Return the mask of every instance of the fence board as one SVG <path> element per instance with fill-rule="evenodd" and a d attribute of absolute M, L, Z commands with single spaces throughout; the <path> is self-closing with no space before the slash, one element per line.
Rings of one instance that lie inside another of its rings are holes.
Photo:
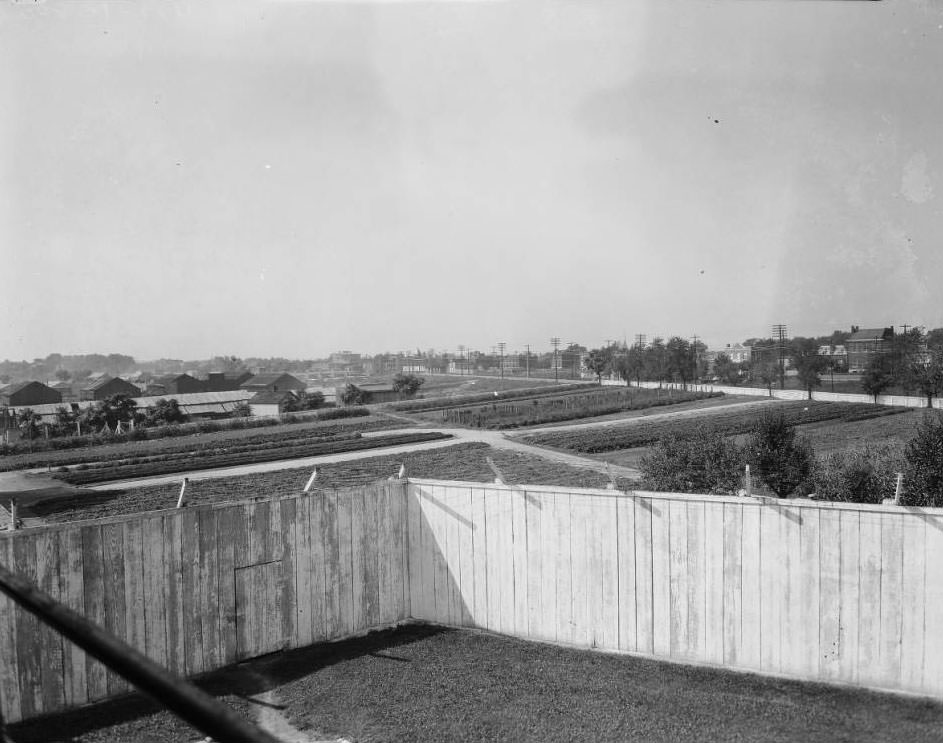
<path fill-rule="evenodd" d="M 40 648 L 42 685 L 42 707 L 46 710 L 61 709 L 65 702 L 63 667 L 63 638 L 53 629 L 41 623 L 39 643 Z M 41 532 L 35 536 L 37 584 L 39 588 L 58 600 L 60 599 L 59 558 L 59 542 L 55 532 Z"/>
<path fill-rule="evenodd" d="M 473 551 L 474 585 L 473 626 L 484 627 L 488 626 L 489 608 L 488 564 L 491 558 L 488 549 L 487 539 L 488 525 L 485 494 L 481 488 L 471 488 L 471 505 L 472 519 L 475 526 L 472 547 Z M 413 573 L 408 579 L 411 585 L 415 578 Z"/>
<path fill-rule="evenodd" d="M 642 498 L 633 498 L 635 526 L 634 541 L 635 545 L 636 617 L 636 650 L 641 653 L 654 654 L 654 617 L 653 602 L 654 598 L 653 587 L 653 557 L 654 551 L 652 527 L 652 501 Z"/>
<path fill-rule="evenodd" d="M 723 514 L 722 534 L 723 546 L 723 597 L 722 601 L 723 663 L 734 666 L 740 665 L 742 640 L 742 536 L 743 506 L 739 504 L 720 504 Z"/>
<path fill-rule="evenodd" d="M 191 508 L 186 508 L 179 517 L 181 548 L 181 589 L 180 602 L 182 617 L 182 637 L 184 649 L 184 660 L 187 675 L 199 674 L 204 670 L 203 657 L 203 613 L 202 609 L 203 583 L 201 579 L 200 556 L 200 531 L 199 512 Z"/>
<path fill-rule="evenodd" d="M 166 609 L 164 586 L 164 555 L 163 521 L 161 517 L 147 518 L 142 523 L 143 551 L 148 558 L 143 567 L 143 577 L 145 589 L 145 644 L 147 656 L 160 665 L 167 666 L 167 642 Z"/>
<path fill-rule="evenodd" d="M 100 526 L 90 526 L 82 528 L 83 553 L 83 576 L 85 617 L 101 626 L 105 625 L 103 545 Z M 88 657 L 86 665 L 87 688 L 89 702 L 107 697 L 107 679 L 105 667 L 98 661 Z"/>
<path fill-rule="evenodd" d="M 124 525 L 119 522 L 101 526 L 103 558 L 103 584 L 104 628 L 119 639 L 126 640 L 127 618 L 127 604 L 125 588 L 125 560 Z M 127 682 L 114 672 L 106 671 L 106 685 L 109 696 L 129 690 Z"/>
<path fill-rule="evenodd" d="M 351 520 L 350 525 L 351 572 L 350 579 L 352 608 L 349 628 L 349 632 L 355 632 L 360 628 L 366 625 L 364 594 L 366 590 L 366 579 L 368 575 L 365 571 L 366 549 L 365 526 L 365 495 L 363 490 L 351 493 L 346 493 L 342 496 L 349 504 Z"/>
<path fill-rule="evenodd" d="M 636 543 L 635 498 L 621 497 L 616 500 L 616 514 L 617 530 L 616 534 L 618 563 L 618 646 L 620 650 L 633 651 L 638 650 L 637 637 L 637 608 L 638 600 L 636 592 Z"/>
<path fill-rule="evenodd" d="M 685 502 L 672 501 L 668 505 L 669 535 L 669 579 L 670 593 L 669 616 L 669 653 L 672 658 L 683 658 L 687 656 L 689 647 L 688 628 L 688 563 L 689 555 L 688 551 L 687 506 Z"/>
<path fill-rule="evenodd" d="M 544 625 L 546 616 L 543 611 L 543 595 L 544 588 L 542 518 L 546 506 L 542 499 L 524 493 L 526 528 L 526 547 L 527 571 L 526 604 L 528 612 L 527 623 L 527 637 L 546 638 L 547 634 Z"/>
<path fill-rule="evenodd" d="M 185 675 L 186 669 L 184 613 L 186 609 L 183 594 L 182 537 L 181 533 L 182 527 L 179 514 L 165 516 L 163 520 L 164 534 L 164 581 L 166 597 L 167 655 L 167 667 L 173 673 Z"/>
<path fill-rule="evenodd" d="M 943 564 L 943 518 L 938 516 L 927 518 L 925 532 L 926 545 L 925 620 L 925 632 L 923 688 L 936 695 L 943 695 L 943 580 L 940 575 Z"/>
<path fill-rule="evenodd" d="M 819 626 L 819 655 L 818 674 L 825 679 L 838 679 L 841 674 L 841 646 L 842 638 L 841 621 L 842 549 L 841 512 L 836 510 L 824 510 L 819 513 L 820 548 L 819 553 L 820 617 Z"/>
<path fill-rule="evenodd" d="M 725 594 L 724 575 L 724 504 L 709 502 L 704 504 L 705 575 L 704 580 L 705 593 L 704 608 L 705 613 L 704 656 L 711 663 L 720 664 L 724 663 L 724 598 Z"/>
<path fill-rule="evenodd" d="M 926 578 L 927 571 L 926 558 L 926 523 L 923 519 L 905 518 L 903 529 L 902 559 L 903 565 L 901 611 L 902 622 L 901 629 L 901 687 L 912 692 L 921 689 L 923 685 L 925 642 Z M 935 567 L 939 570 L 939 562 Z"/>
<path fill-rule="evenodd" d="M 60 563 L 60 600 L 67 606 L 75 611 L 84 613 L 83 547 L 81 528 L 67 528 L 58 532 Z M 87 687 L 86 654 L 71 642 L 65 641 L 63 660 L 64 692 L 64 706 L 70 707 L 84 704 L 88 701 Z M 143 605 L 139 622 L 144 623 Z M 145 651 L 142 637 L 142 644 L 137 647 L 141 650 Z M 0 621 L 0 632 L 4 622 Z M 15 663 L 15 657 L 10 659 Z"/>
<path fill-rule="evenodd" d="M 349 493 L 335 493 L 336 501 L 336 536 L 338 552 L 338 569 L 337 578 L 339 591 L 338 596 L 338 611 L 339 629 L 341 634 L 351 634 L 355 631 L 354 614 L 354 593 L 352 580 L 353 570 L 353 541 L 352 512 L 353 504 Z"/>
<path fill-rule="evenodd" d="M 785 553 L 784 534 L 780 507 L 768 504 L 760 510 L 760 530 L 759 559 L 761 575 L 760 608 L 760 646 L 761 650 L 760 667 L 779 673 L 781 669 L 782 615 L 786 608 L 783 603 L 783 595 L 787 589 L 788 574 L 784 568 Z"/>
<path fill-rule="evenodd" d="M 448 621 L 450 625 L 461 626 L 463 618 L 461 587 L 461 550 L 459 524 L 457 516 L 457 500 L 460 490 L 453 488 L 443 488 L 441 496 L 442 512 L 446 542 L 445 563 L 447 571 L 448 599 Z"/>
<path fill-rule="evenodd" d="M 324 589 L 323 599 L 323 622 L 320 629 L 315 628 L 315 638 L 320 639 L 341 636 L 346 630 L 346 616 L 342 588 L 345 572 L 343 568 L 340 536 L 340 518 L 336 493 L 330 492 L 313 501 L 311 513 L 312 527 L 318 520 L 317 515 L 320 514 L 320 531 L 323 550 L 314 556 L 322 560 Z M 315 504 L 321 506 L 316 511 Z"/>
<path fill-rule="evenodd" d="M 741 624 L 739 657 L 742 668 L 757 669 L 761 668 L 762 618 L 763 585 L 764 577 L 762 571 L 760 537 L 762 507 L 754 503 L 746 503 L 742 507 L 741 581 L 742 585 L 741 604 Z"/>
<path fill-rule="evenodd" d="M 688 641 L 687 654 L 695 658 L 702 658 L 706 656 L 706 548 L 704 530 L 704 512 L 705 504 L 701 502 L 688 502 L 685 509 L 687 522 L 686 552 L 687 614 L 686 636 Z"/>
<path fill-rule="evenodd" d="M 900 685 L 901 673 L 902 613 L 903 588 L 902 581 L 905 568 L 903 561 L 903 515 L 889 514 L 881 514 L 879 518 L 881 533 L 880 592 L 880 612 L 879 673 L 882 687 L 895 688 Z"/>
<path fill-rule="evenodd" d="M 560 642 L 572 642 L 573 636 L 572 626 L 573 618 L 572 587 L 572 520 L 571 497 L 569 493 L 561 492 L 555 494 L 553 498 L 555 504 L 554 509 L 557 521 L 557 529 L 558 547 L 554 557 L 556 565 L 556 615 L 557 623 L 555 635 Z"/>
<path fill-rule="evenodd" d="M 859 580 L 860 589 L 858 615 L 858 666 L 859 678 L 863 683 L 879 685 L 882 680 L 879 672 L 881 644 L 880 640 L 881 618 L 881 557 L 882 549 L 881 514 L 860 514 L 859 527 L 859 553 L 860 557 Z"/>
<path fill-rule="evenodd" d="M 279 501 L 279 528 L 277 537 L 280 544 L 280 555 L 281 563 L 279 591 L 276 598 L 281 612 L 280 638 L 282 645 L 294 647 L 299 645 L 297 627 L 297 605 L 296 544 L 298 520 L 297 507 L 297 499 L 293 498 Z"/>
<path fill-rule="evenodd" d="M 218 589 L 219 663 L 224 664 L 235 661 L 237 654 L 237 628 L 235 575 L 237 556 L 236 546 L 240 539 L 240 532 L 244 531 L 245 523 L 242 506 L 226 507 L 216 513 L 216 543 L 218 547 Z"/>
<path fill-rule="evenodd" d="M 202 663 L 204 669 L 209 670 L 220 667 L 223 663 L 220 651 L 220 608 L 217 527 L 217 512 L 202 508 L 198 513 L 197 560 L 196 573 L 200 588 L 200 594 L 197 600 L 197 609 L 200 619 Z"/>
<path fill-rule="evenodd" d="M 355 506 L 359 505 L 361 512 L 361 526 L 359 552 L 361 571 L 359 580 L 355 579 L 355 585 L 360 585 L 362 615 L 357 623 L 358 628 L 377 626 L 380 615 L 379 607 L 380 597 L 379 585 L 377 501 L 379 496 L 379 490 L 375 487 L 364 490 L 359 503 L 355 500 Z"/>
<path fill-rule="evenodd" d="M 40 636 L 41 625 L 39 620 L 28 612 L 17 607 L 14 613 L 14 626 L 17 638 L 16 651 L 20 701 L 23 718 L 44 713 L 42 686 L 41 648 Z M 37 576 L 35 537 L 24 533 L 17 536 L 12 543 L 12 565 L 14 571 L 35 583 Z"/>
<path fill-rule="evenodd" d="M 590 561 L 590 552 L 593 536 L 590 530 L 588 508 L 585 498 L 571 496 L 570 505 L 571 526 L 570 547 L 571 573 L 572 615 L 571 642 L 587 647 L 592 639 L 589 626 L 591 617 L 589 612 L 590 592 L 589 582 L 592 576 L 592 567 Z"/>
<path fill-rule="evenodd" d="M 527 526 L 526 513 L 528 505 L 523 491 L 515 490 L 509 493 L 511 504 L 511 516 L 512 524 L 511 528 L 513 573 L 513 631 L 521 636 L 527 636 L 528 628 L 528 565 L 527 542 Z"/>
<path fill-rule="evenodd" d="M 671 655 L 671 646 L 672 638 L 670 624 L 672 615 L 671 608 L 671 557 L 669 499 L 650 499 L 652 560 L 652 654 L 668 657 Z"/>
<path fill-rule="evenodd" d="M 843 511 L 840 515 L 840 540 L 841 550 L 839 626 L 839 678 L 848 680 L 852 683 L 858 683 L 859 568 L 859 513 L 855 511 Z"/>
<path fill-rule="evenodd" d="M 22 719 L 20 680 L 17 653 L 16 615 L 19 611 L 12 600 L 0 591 L 0 665 L 4 672 L 0 674 L 0 711 L 8 722 L 15 722 Z M 13 558 L 13 539 L 0 540 L 0 563 L 15 570 Z M 71 690 L 67 684 L 67 690 Z"/>
<path fill-rule="evenodd" d="M 797 660 L 795 673 L 806 676 L 818 674 L 819 660 L 822 655 L 820 644 L 820 621 L 821 615 L 819 602 L 821 594 L 820 577 L 820 512 L 810 509 L 799 511 L 802 520 L 799 534 L 800 542 L 800 554 L 798 566 L 793 566 L 793 575 L 798 577 L 798 595 L 795 601 L 799 610 L 799 626 L 796 631 L 797 640 L 799 644 L 795 649 Z"/>
<path fill-rule="evenodd" d="M 616 498 L 607 496 L 596 496 L 594 519 L 596 543 L 595 551 L 597 556 L 600 572 L 601 607 L 596 633 L 596 642 L 599 647 L 610 648 L 619 648 L 619 573 L 617 508 Z"/>
<path fill-rule="evenodd" d="M 459 538 L 458 542 L 460 577 L 460 625 L 465 626 L 474 626 L 475 580 L 474 531 L 479 528 L 474 522 L 472 510 L 472 494 L 470 488 L 459 488 L 456 493 L 456 497 L 453 507 L 457 513 L 456 522 Z"/>

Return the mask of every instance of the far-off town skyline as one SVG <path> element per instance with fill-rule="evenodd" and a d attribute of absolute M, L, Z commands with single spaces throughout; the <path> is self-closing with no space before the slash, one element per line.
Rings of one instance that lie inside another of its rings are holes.
<path fill-rule="evenodd" d="M 0 241 L 4 279 L 0 297 L 0 359 L 117 351 L 142 359 L 238 356 L 317 358 L 346 347 L 368 353 L 413 348 L 548 346 L 552 336 L 593 346 L 636 334 L 698 336 L 714 347 L 765 334 L 778 322 L 800 336 L 859 326 L 942 325 L 943 233 L 943 6 L 929 1 L 843 2 L 650 2 L 521 3 L 275 2 L 210 4 L 10 3 L 0 9 L 0 92 L 8 104 L 0 115 Z"/>

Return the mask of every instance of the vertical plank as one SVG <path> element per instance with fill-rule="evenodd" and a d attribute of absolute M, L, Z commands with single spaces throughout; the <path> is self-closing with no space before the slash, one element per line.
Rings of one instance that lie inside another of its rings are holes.
<path fill-rule="evenodd" d="M 146 653 L 145 597 L 142 521 L 137 519 L 127 521 L 122 524 L 124 551 L 124 589 L 126 613 L 124 636 L 133 647 L 142 653 Z"/>
<path fill-rule="evenodd" d="M 578 646 L 589 646 L 592 639 L 590 624 L 591 620 L 590 607 L 592 596 L 590 554 L 592 539 L 589 522 L 590 520 L 585 495 L 570 493 L 571 532 L 570 543 L 571 565 L 572 625 L 571 641 Z"/>
<path fill-rule="evenodd" d="M 429 526 L 427 548 L 431 554 L 432 572 L 432 582 L 435 620 L 444 624 L 450 624 L 451 594 L 449 580 L 447 558 L 447 530 L 445 514 L 441 507 L 443 494 L 443 486 L 434 486 L 428 489 L 424 501 L 424 512 Z"/>
<path fill-rule="evenodd" d="M 555 496 L 555 512 L 557 521 L 558 548 L 556 554 L 557 594 L 556 613 L 558 623 L 556 632 L 558 641 L 573 642 L 572 546 L 572 527 L 573 521 L 571 497 L 569 493 L 557 492 Z"/>
<path fill-rule="evenodd" d="M 528 546 L 527 519 L 526 513 L 529 508 L 524 492 L 515 490 L 506 492 L 505 497 L 509 498 L 511 503 L 513 552 L 514 590 L 514 620 L 512 632 L 518 636 L 526 637 L 528 630 L 528 585 L 529 585 L 527 552 Z"/>
<path fill-rule="evenodd" d="M 166 595 L 167 651 L 167 667 L 173 674 L 186 675 L 186 644 L 184 618 L 185 606 L 183 594 L 183 576 L 181 518 L 175 513 L 163 517 L 164 525 L 164 559 Z"/>
<path fill-rule="evenodd" d="M 724 569 L 724 503 L 708 502 L 704 504 L 705 576 L 704 589 L 704 634 L 702 635 L 705 651 L 704 660 L 714 664 L 722 664 L 724 660 L 724 604 L 725 592 Z"/>
<path fill-rule="evenodd" d="M 397 601 L 397 619 L 404 620 L 411 616 L 411 602 L 410 567 L 409 563 L 410 555 L 408 540 L 408 531 L 409 527 L 407 510 L 408 502 L 407 484 L 402 481 L 395 481 L 391 488 L 395 517 L 395 543 L 399 551 L 399 572 L 401 589 Z"/>
<path fill-rule="evenodd" d="M 348 609 L 345 609 L 345 596 L 341 589 L 345 574 L 349 577 L 349 571 L 344 572 L 341 549 L 340 526 L 340 517 L 336 493 L 331 492 L 312 502 L 312 525 L 317 520 L 315 506 L 320 504 L 320 524 L 323 548 L 323 579 L 324 591 L 323 595 L 324 619 L 322 632 L 315 631 L 316 639 L 336 638 L 344 634 Z M 349 563 L 349 552 L 347 558 Z"/>
<path fill-rule="evenodd" d="M 295 618 L 297 646 L 303 647 L 312 644 L 314 640 L 313 621 L 313 607 L 312 586 L 313 582 L 312 551 L 312 531 L 310 514 L 312 495 L 303 494 L 296 500 L 295 511 L 295 540 L 293 549 L 294 557 L 296 596 Z M 322 566 L 318 564 L 317 569 L 321 570 Z"/>
<path fill-rule="evenodd" d="M 740 664 L 742 640 L 742 567 L 743 505 L 735 503 L 724 503 L 723 507 L 723 659 L 725 664 L 736 667 Z"/>
<path fill-rule="evenodd" d="M 860 588 L 859 603 L 858 646 L 858 678 L 860 683 L 872 685 L 880 685 L 880 629 L 882 608 L 881 603 L 881 555 L 882 549 L 881 514 L 864 511 L 859 514 L 860 561 L 859 574 Z"/>
<path fill-rule="evenodd" d="M 184 665 L 187 675 L 195 675 L 203 672 L 203 624 L 202 599 L 204 591 L 200 573 L 200 532 L 199 511 L 191 508 L 182 510 L 179 516 L 181 549 L 181 581 L 180 610 L 182 614 L 182 635 L 184 650 Z"/>
<path fill-rule="evenodd" d="M 783 519 L 779 505 L 768 504 L 761 507 L 760 522 L 761 541 L 760 545 L 761 593 L 760 619 L 761 625 L 761 669 L 766 672 L 778 673 L 781 669 L 781 657 L 782 615 L 786 609 L 784 602 L 784 595 L 787 589 L 787 577 L 785 539 L 782 523 Z"/>
<path fill-rule="evenodd" d="M 359 498 L 354 501 L 360 516 L 355 519 L 355 530 L 359 530 L 359 548 L 360 581 L 355 583 L 355 592 L 359 592 L 361 614 L 359 628 L 371 628 L 379 625 L 379 586 L 377 505 L 378 487 L 369 487 L 362 490 Z"/>
<path fill-rule="evenodd" d="M 635 560 L 636 640 L 636 650 L 641 653 L 654 654 L 654 637 L 655 633 L 654 616 L 653 552 L 652 511 L 652 503 L 650 499 L 634 496 L 635 542 Z"/>
<path fill-rule="evenodd" d="M 688 644 L 687 649 L 688 657 L 699 660 L 706 660 L 706 542 L 704 533 L 705 509 L 704 502 L 686 502 L 687 532 L 687 572 L 687 622 L 686 635 Z"/>
<path fill-rule="evenodd" d="M 902 613 L 904 564 L 903 559 L 903 515 L 883 513 L 880 518 L 881 537 L 880 598 L 881 609 L 880 622 L 880 652 L 879 671 L 881 679 L 881 686 L 888 688 L 899 688 L 901 681 L 901 653 L 903 621 Z"/>
<path fill-rule="evenodd" d="M 82 533 L 80 528 L 66 528 L 58 531 L 60 563 L 60 600 L 68 607 L 84 615 L 84 593 Z M 65 703 L 69 706 L 78 706 L 88 702 L 87 683 L 86 654 L 71 642 L 65 640 L 63 664 Z M 0 621 L 0 629 L 4 623 Z M 143 646 L 138 649 L 146 650 Z"/>
<path fill-rule="evenodd" d="M 651 533 L 652 555 L 652 642 L 653 654 L 657 656 L 671 656 L 672 642 L 671 624 L 672 620 L 672 593 L 671 578 L 672 574 L 670 528 L 671 521 L 669 509 L 670 501 L 662 498 L 651 498 Z"/>
<path fill-rule="evenodd" d="M 166 608 L 164 554 L 163 519 L 159 516 L 146 519 L 142 524 L 143 554 L 148 557 L 142 563 L 145 592 L 145 644 L 147 656 L 162 666 L 167 666 Z"/>
<path fill-rule="evenodd" d="M 474 606 L 472 627 L 488 627 L 489 610 L 488 565 L 492 558 L 488 548 L 488 525 L 484 490 L 476 487 L 471 491 L 473 521 L 475 528 L 473 532 L 474 576 Z"/>
<path fill-rule="evenodd" d="M 822 508 L 819 513 L 819 530 L 820 540 L 818 564 L 819 568 L 819 610 L 820 616 L 818 645 L 819 649 L 818 666 L 820 677 L 824 680 L 832 680 L 840 678 L 841 608 L 842 549 L 841 513 L 838 509 Z"/>
<path fill-rule="evenodd" d="M 63 672 L 63 638 L 57 631 L 41 622 L 39 641 L 41 663 L 43 710 L 49 712 L 62 709 L 65 704 L 65 698 Z M 35 536 L 37 582 L 38 587 L 56 600 L 60 600 L 59 556 L 59 543 L 56 533 L 52 531 L 41 531 Z"/>
<path fill-rule="evenodd" d="M 598 646 L 610 650 L 619 649 L 619 584 L 618 521 L 617 498 L 614 494 L 610 495 L 595 496 L 598 506 L 595 522 L 598 541 L 598 558 L 600 567 L 601 589 L 601 601 L 600 624 L 596 631 Z"/>
<path fill-rule="evenodd" d="M 83 578 L 86 618 L 98 625 L 103 627 L 105 623 L 104 572 L 101 526 L 88 526 L 82 528 L 83 554 Z M 90 701 L 101 699 L 107 696 L 107 679 L 105 666 L 89 657 L 86 663 L 88 697 Z"/>
<path fill-rule="evenodd" d="M 245 520 L 242 506 L 222 508 L 216 512 L 216 543 L 218 547 L 218 604 L 217 617 L 219 638 L 218 642 L 220 666 L 234 662 L 237 657 L 237 609 L 235 575 L 237 560 L 237 543 L 242 539 L 241 534 L 245 533 Z"/>
<path fill-rule="evenodd" d="M 669 651 L 672 658 L 686 658 L 689 653 L 688 620 L 689 611 L 688 598 L 688 516 L 685 502 L 671 500 L 667 505 L 669 528 Z"/>
<path fill-rule="evenodd" d="M 378 623 L 385 625 L 395 621 L 394 596 L 395 581 L 394 576 L 394 562 L 393 533 L 391 513 L 390 487 L 384 482 L 376 488 L 376 525 L 378 582 Z"/>
<path fill-rule="evenodd" d="M 480 625 L 495 631 L 499 631 L 502 625 L 501 612 L 501 571 L 505 568 L 502 564 L 501 541 L 500 535 L 502 527 L 499 510 L 497 495 L 492 489 L 487 487 L 482 489 L 481 496 L 485 513 L 486 529 L 485 539 L 487 559 L 486 566 L 486 599 L 487 611 L 486 620 Z"/>
<path fill-rule="evenodd" d="M 638 650 L 637 639 L 636 557 L 636 544 L 635 499 L 628 496 L 617 497 L 616 505 L 618 568 L 618 613 L 619 621 L 618 646 L 620 650 L 633 651 Z"/>
<path fill-rule="evenodd" d="M 474 514 L 472 508 L 472 493 L 470 487 L 457 488 L 455 508 L 461 518 L 456 520 L 459 536 L 458 545 L 460 562 L 461 610 L 459 619 L 461 625 L 467 627 L 474 626 L 475 574 L 474 533 L 477 527 L 474 521 Z"/>
<path fill-rule="evenodd" d="M 779 510 L 781 519 L 780 524 L 784 550 L 784 588 L 782 610 L 780 614 L 780 646 L 781 672 L 799 675 L 806 648 L 802 647 L 800 642 L 803 637 L 801 582 L 802 577 L 801 556 L 801 529 L 802 511 L 788 504 L 783 504 Z"/>
<path fill-rule="evenodd" d="M 7 722 L 12 723 L 22 720 L 21 693 L 18 681 L 20 677 L 18 665 L 16 634 L 17 610 L 13 601 L 0 591 L 0 666 L 3 670 L 0 674 L 0 713 Z M 10 537 L 0 535 L 0 563 L 15 569 L 12 551 L 14 539 Z M 69 677 L 67 677 L 66 690 L 70 690 Z"/>
<path fill-rule="evenodd" d="M 940 696 L 943 692 L 943 580 L 941 574 L 943 563 L 943 517 L 926 515 L 925 520 L 925 530 L 926 548 L 925 557 L 926 573 L 925 590 L 926 599 L 925 614 L 924 668 L 922 690 L 926 693 Z"/>
<path fill-rule="evenodd" d="M 263 501 L 250 503 L 247 508 L 248 516 L 248 551 L 246 565 L 256 565 L 272 559 L 271 536 L 271 503 Z"/>
<path fill-rule="evenodd" d="M 901 632 L 901 685 L 904 690 L 917 692 L 923 690 L 925 643 L 926 579 L 927 575 L 926 554 L 926 523 L 919 515 L 903 518 L 903 561 L 901 612 L 902 619 Z M 934 573 L 938 583 L 940 573 Z"/>
<path fill-rule="evenodd" d="M 817 678 L 819 673 L 819 659 L 823 654 L 819 644 L 821 635 L 820 626 L 821 617 L 820 600 L 821 593 L 820 582 L 821 570 L 819 562 L 821 548 L 820 543 L 820 510 L 811 508 L 796 509 L 801 516 L 800 539 L 801 553 L 798 566 L 793 571 L 799 575 L 798 605 L 800 613 L 799 626 L 796 631 L 799 657 L 796 673 L 808 678 Z"/>
<path fill-rule="evenodd" d="M 840 588 L 839 644 L 838 679 L 846 683 L 858 683 L 858 647 L 859 603 L 859 515 L 857 511 L 840 511 L 841 555 Z"/>
<path fill-rule="evenodd" d="M 545 619 L 551 619 L 544 614 L 542 593 L 544 582 L 542 566 L 544 561 L 542 557 L 542 517 L 545 509 L 544 494 L 523 492 L 522 496 L 525 506 L 526 551 L 527 567 L 526 603 L 528 611 L 526 637 L 546 638 Z"/>
<path fill-rule="evenodd" d="M 253 571 L 245 567 L 235 568 L 234 575 L 234 581 L 236 616 L 236 657 L 241 660 L 254 656 L 253 640 L 255 636 L 254 621 L 254 615 L 251 598 L 254 594 L 255 587 L 251 582 Z"/>
<path fill-rule="evenodd" d="M 39 638 L 41 626 L 40 620 L 27 611 L 17 607 L 14 612 L 14 630 L 16 639 L 17 667 L 19 674 L 20 701 L 23 718 L 27 718 L 43 713 L 41 654 Z M 31 582 L 35 582 L 37 573 L 35 539 L 27 533 L 22 532 L 12 537 L 12 570 Z"/>
<path fill-rule="evenodd" d="M 352 529 L 353 505 L 351 492 L 336 492 L 336 521 L 338 552 L 338 583 L 339 589 L 338 602 L 339 632 L 340 636 L 352 634 L 356 629 L 354 612 L 353 567 L 353 533 Z"/>
<path fill-rule="evenodd" d="M 459 522 L 456 516 L 457 512 L 456 505 L 459 489 L 454 486 L 446 486 L 441 491 L 442 514 L 446 536 L 446 544 L 445 561 L 448 590 L 448 613 L 449 625 L 460 626 L 462 622 L 461 573 L 460 537 Z"/>
<path fill-rule="evenodd" d="M 424 594 L 427 584 L 425 580 L 424 557 L 422 549 L 423 541 L 423 519 L 421 509 L 421 492 L 419 486 L 412 484 L 407 484 L 407 536 L 409 587 L 409 616 L 418 619 L 427 619 L 423 611 L 424 601 Z"/>
<path fill-rule="evenodd" d="M 223 665 L 220 644 L 219 547 L 217 539 L 217 512 L 204 507 L 198 513 L 198 579 L 200 587 L 200 595 L 197 600 L 197 609 L 199 613 L 203 655 L 202 661 L 204 672 L 219 668 Z"/>
<path fill-rule="evenodd" d="M 761 514 L 764 507 L 753 501 L 747 501 L 742 508 L 742 538 L 741 577 L 742 585 L 741 608 L 741 641 L 740 664 L 743 668 L 756 669 L 761 668 L 761 657 L 762 628 L 761 624 L 763 595 L 762 584 L 764 579 L 761 562 Z"/>
<path fill-rule="evenodd" d="M 104 628 L 115 637 L 125 640 L 128 619 L 125 586 L 125 560 L 124 527 L 120 522 L 101 526 L 103 555 L 103 588 Z M 109 696 L 128 691 L 129 686 L 122 677 L 109 670 L 106 673 L 106 685 Z"/>
<path fill-rule="evenodd" d="M 556 506 L 557 498 L 556 493 L 540 493 L 540 539 L 538 552 L 541 563 L 540 604 L 542 638 L 553 641 L 557 639 L 559 621 L 556 615 L 557 605 L 558 565 L 557 554 L 561 546 L 558 542 L 559 524 Z"/>
<path fill-rule="evenodd" d="M 280 612 L 280 647 L 299 647 L 297 628 L 297 606 L 296 557 L 295 552 L 298 498 L 279 499 L 279 514 L 278 531 L 281 565 L 278 571 L 281 579 L 277 601 Z"/>
<path fill-rule="evenodd" d="M 513 505 L 506 491 L 494 488 L 496 507 L 496 524 L 498 528 L 498 562 L 496 574 L 499 586 L 500 604 L 500 622 L 497 630 L 509 634 L 513 634 L 515 625 L 514 602 L 514 582 L 516 577 L 514 569 L 513 538 Z"/>

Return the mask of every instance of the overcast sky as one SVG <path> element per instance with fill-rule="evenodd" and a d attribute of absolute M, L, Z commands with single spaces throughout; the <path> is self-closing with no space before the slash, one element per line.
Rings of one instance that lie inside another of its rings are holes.
<path fill-rule="evenodd" d="M 421 2 L 99 3 L 5 3 L 0 10 L 0 358 L 32 358 L 50 353 L 121 352 L 141 359 L 214 355 L 316 357 L 344 348 L 367 352 L 420 348 L 548 348 L 551 335 L 593 346 L 637 333 L 700 336 L 713 346 L 768 334 L 771 323 L 786 323 L 793 334 L 820 334 L 852 325 L 943 325 L 943 5 L 935 0 L 846 1 L 748 0 L 521 2 Z"/>

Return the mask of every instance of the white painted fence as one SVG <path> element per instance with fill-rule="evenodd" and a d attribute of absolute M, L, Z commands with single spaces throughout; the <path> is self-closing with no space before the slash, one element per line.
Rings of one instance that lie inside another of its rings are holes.
<path fill-rule="evenodd" d="M 411 616 L 432 622 L 482 628 L 521 637 L 820 681 L 840 682 L 881 689 L 943 696 L 943 510 L 792 501 L 767 503 L 758 499 L 524 487 L 410 480 L 408 519 Z"/>
<path fill-rule="evenodd" d="M 696 392 L 715 392 L 732 395 L 741 395 L 767 397 L 784 400 L 806 400 L 810 398 L 805 390 L 785 390 L 731 386 L 708 384 L 689 384 L 685 387 L 679 383 L 657 382 L 647 381 L 627 383 L 621 380 L 603 380 L 602 384 L 608 386 L 634 386 L 646 389 L 671 389 L 678 390 L 685 389 Z M 838 393 L 819 391 L 812 391 L 812 400 L 819 401 L 865 403 L 874 403 L 882 405 L 921 408 L 927 408 L 926 397 L 894 395 L 878 395 L 876 401 L 874 397 L 866 394 Z M 943 399 L 934 397 L 932 408 L 943 409 Z"/>

